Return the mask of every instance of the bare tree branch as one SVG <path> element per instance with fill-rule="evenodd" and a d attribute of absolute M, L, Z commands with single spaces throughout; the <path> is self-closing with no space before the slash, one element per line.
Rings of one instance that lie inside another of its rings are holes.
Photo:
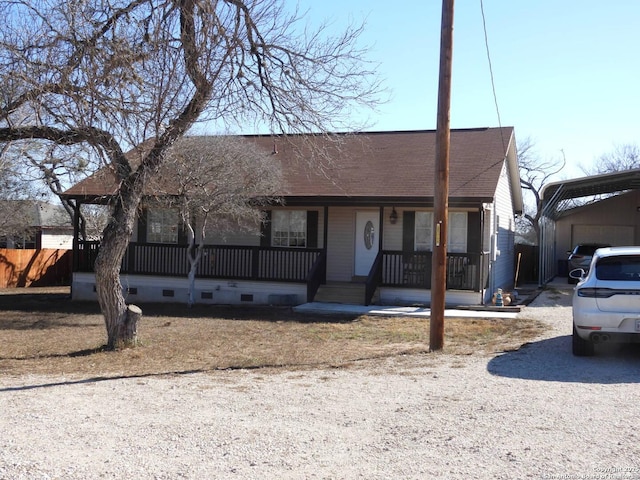
<path fill-rule="evenodd" d="M 118 179 L 118 191 L 111 203 L 111 216 L 103 232 L 100 253 L 95 266 L 97 293 L 106 322 L 109 347 L 136 343 L 119 282 L 119 268 L 131 235 L 145 186 L 159 170 L 173 144 L 197 122 L 213 119 L 227 125 L 264 125 L 279 134 L 310 133 L 324 135 L 335 130 L 356 130 L 349 116 L 356 107 L 374 108 L 380 101 L 381 85 L 357 41 L 363 27 L 351 27 L 335 37 L 329 36 L 326 24 L 314 31 L 302 27 L 297 11 L 288 12 L 282 0 L 107 0 L 96 2 L 51 0 L 0 0 L 0 80 L 4 86 L 0 96 L 0 142 L 33 144 L 48 143 L 64 146 L 83 145 L 93 149 L 95 157 L 113 166 Z M 313 167 L 316 160 L 311 149 L 305 160 Z"/>
<path fill-rule="evenodd" d="M 538 242 L 540 231 L 539 221 L 542 214 L 542 204 L 541 191 L 545 184 L 549 182 L 551 178 L 555 176 L 563 170 L 566 165 L 566 158 L 563 151 L 561 159 L 542 159 L 535 151 L 535 145 L 532 139 L 528 137 L 519 143 L 518 150 L 518 161 L 520 173 L 520 181 L 522 189 L 529 195 L 530 201 L 525 203 L 525 210 L 523 216 L 525 223 L 520 222 L 518 228 L 521 234 L 526 236 L 529 229 L 533 230 L 532 241 Z"/>
<path fill-rule="evenodd" d="M 219 234 L 232 231 L 236 233 L 243 230 L 255 232 L 263 219 L 263 212 L 255 207 L 279 203 L 275 195 L 281 185 L 282 173 L 276 157 L 239 138 L 217 136 L 213 137 L 186 137 L 177 141 L 171 149 L 154 182 L 157 182 L 155 203 L 177 209 L 188 232 L 189 248 L 187 252 L 189 264 L 189 307 L 195 302 L 195 275 L 208 232 L 212 230 Z M 196 225 L 200 225 L 200 237 L 196 237 Z"/>
<path fill-rule="evenodd" d="M 640 168 L 640 146 L 636 144 L 622 144 L 615 146 L 612 152 L 606 153 L 600 156 L 594 164 L 588 167 L 583 165 L 579 168 L 587 175 L 596 175 Z"/>

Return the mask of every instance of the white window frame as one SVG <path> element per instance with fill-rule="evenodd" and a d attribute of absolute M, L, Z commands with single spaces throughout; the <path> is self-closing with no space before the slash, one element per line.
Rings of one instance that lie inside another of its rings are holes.
<path fill-rule="evenodd" d="M 432 251 L 433 235 L 432 231 L 433 229 L 433 212 L 416 212 L 415 215 L 414 249 L 417 251 Z"/>
<path fill-rule="evenodd" d="M 467 253 L 467 244 L 468 216 L 467 212 L 449 212 L 448 216 L 447 243 L 447 251 L 453 253 Z M 433 241 L 433 212 L 426 212 L 416 211 L 415 216 L 414 247 L 415 251 L 432 251 Z"/>
<path fill-rule="evenodd" d="M 272 211 L 271 226 L 271 245 L 275 247 L 292 248 L 306 248 L 307 244 L 307 212 L 304 210 L 276 210 Z"/>
<path fill-rule="evenodd" d="M 453 253 L 467 253 L 468 216 L 467 212 L 449 212 L 448 225 L 447 247 L 447 251 Z"/>

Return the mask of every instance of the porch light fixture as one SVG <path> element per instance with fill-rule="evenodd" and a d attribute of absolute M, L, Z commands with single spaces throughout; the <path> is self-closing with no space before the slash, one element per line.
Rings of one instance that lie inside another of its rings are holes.
<path fill-rule="evenodd" d="M 398 217 L 397 210 L 396 212 L 395 207 L 392 207 L 392 211 L 390 214 L 389 220 L 391 224 L 396 224 Z"/>

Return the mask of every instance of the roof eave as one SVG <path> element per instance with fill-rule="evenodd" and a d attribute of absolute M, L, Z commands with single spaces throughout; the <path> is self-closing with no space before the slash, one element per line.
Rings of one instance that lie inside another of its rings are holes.
<path fill-rule="evenodd" d="M 284 205 L 291 206 L 331 206 L 394 207 L 415 207 L 432 208 L 434 204 L 434 200 L 433 196 L 424 197 L 394 196 L 283 196 Z M 495 199 L 488 197 L 449 197 L 448 202 L 450 208 L 481 208 L 483 204 L 491 202 Z"/>
<path fill-rule="evenodd" d="M 512 190 L 513 204 L 514 211 L 516 215 L 521 215 L 524 210 L 524 203 L 519 168 L 517 157 L 515 137 L 512 129 L 506 154 L 506 159 L 508 166 L 508 171 L 511 190 Z"/>

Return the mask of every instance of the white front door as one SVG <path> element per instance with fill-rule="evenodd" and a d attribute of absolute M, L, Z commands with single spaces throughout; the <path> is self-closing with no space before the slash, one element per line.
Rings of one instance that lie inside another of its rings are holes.
<path fill-rule="evenodd" d="M 367 276 L 379 251 L 379 213 L 376 211 L 356 211 L 356 218 L 355 247 L 355 276 Z"/>

